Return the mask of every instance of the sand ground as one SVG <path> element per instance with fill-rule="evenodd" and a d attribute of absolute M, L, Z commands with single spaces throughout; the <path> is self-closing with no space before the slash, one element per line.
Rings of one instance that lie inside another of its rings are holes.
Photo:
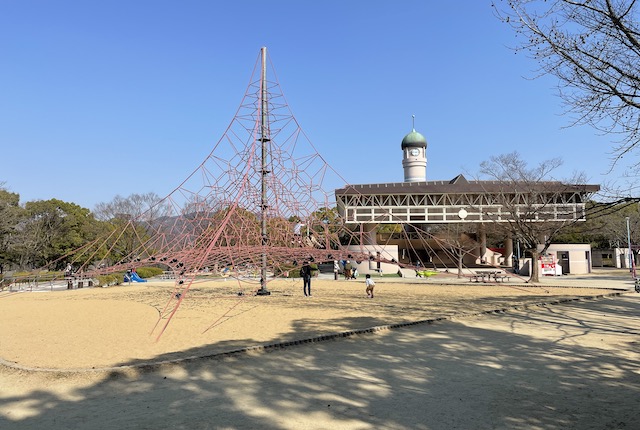
<path fill-rule="evenodd" d="M 509 285 L 477 284 L 452 280 L 379 279 L 374 300 L 365 298 L 363 281 L 313 280 L 313 297 L 304 298 L 300 281 L 279 281 L 269 284 L 272 295 L 260 298 L 249 294 L 256 285 L 227 281 L 194 283 L 167 326 L 169 311 L 176 302 L 173 285 L 165 282 L 54 292 L 0 293 L 0 401 L 0 428 L 101 428 L 322 429 L 417 428 L 422 429 L 485 428 L 634 428 L 640 417 L 640 319 L 640 296 L 632 292 L 628 273 L 614 271 L 583 277 L 544 279 L 541 285 L 533 286 L 515 282 Z M 331 334 L 443 318 L 439 320 L 342 338 Z M 273 345 L 290 341 L 287 347 L 272 347 L 221 357 L 217 354 L 257 345 Z M 315 342 L 295 343 L 313 337 Z"/>

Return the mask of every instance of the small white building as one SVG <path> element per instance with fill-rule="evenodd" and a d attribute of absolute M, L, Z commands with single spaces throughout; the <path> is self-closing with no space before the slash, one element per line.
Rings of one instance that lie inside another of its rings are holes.
<path fill-rule="evenodd" d="M 544 255 L 540 254 L 538 262 L 538 273 L 542 276 L 558 276 L 570 274 L 587 274 L 592 272 L 592 261 L 591 248 L 590 244 L 551 244 Z M 525 258 L 520 260 L 519 274 L 524 275 L 530 275 L 530 270 L 531 258 Z M 538 244 L 538 251 L 541 252 L 544 246 Z"/>
<path fill-rule="evenodd" d="M 598 249 L 592 251 L 593 263 L 593 267 L 606 267 L 629 268 L 631 264 L 631 258 L 635 259 L 637 255 L 630 256 L 629 248 L 613 248 L 611 249 Z"/>
<path fill-rule="evenodd" d="M 556 269 L 556 274 L 586 274 L 591 273 L 592 267 L 591 244 L 551 244 L 546 252 L 546 256 L 551 258 L 555 263 Z M 538 244 L 538 250 L 541 251 L 543 246 Z M 540 271 L 541 275 L 544 272 Z"/>

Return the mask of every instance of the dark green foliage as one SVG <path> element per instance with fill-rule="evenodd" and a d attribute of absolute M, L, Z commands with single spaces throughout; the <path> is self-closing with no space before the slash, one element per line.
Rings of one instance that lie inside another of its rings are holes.
<path fill-rule="evenodd" d="M 626 248 L 629 239 L 627 234 L 629 233 L 632 245 L 640 243 L 640 207 L 635 199 L 624 200 L 610 204 L 589 202 L 586 208 L 586 221 L 574 224 L 564 231 L 554 239 L 554 243 L 589 243 L 595 249 L 608 249 L 620 247 Z M 629 218 L 629 231 L 627 231 L 627 218 Z"/>
<path fill-rule="evenodd" d="M 18 227 L 24 214 L 24 209 L 19 206 L 19 195 L 6 190 L 0 185 L 0 275 L 5 271 L 5 265 L 10 266 L 15 262 L 16 256 L 14 248 L 17 239 Z"/>
<path fill-rule="evenodd" d="M 63 257 L 94 239 L 101 231 L 100 224 L 93 216 L 89 210 L 72 203 L 65 202 L 55 199 L 50 200 L 27 202 L 24 208 L 25 213 L 18 229 L 16 242 L 13 247 L 14 252 L 21 257 L 17 264 L 22 268 L 37 267 L 48 267 L 55 270 L 63 269 L 66 263 Z"/>

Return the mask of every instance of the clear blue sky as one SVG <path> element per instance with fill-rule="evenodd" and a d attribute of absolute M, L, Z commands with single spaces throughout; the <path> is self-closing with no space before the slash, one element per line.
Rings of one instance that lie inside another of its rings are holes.
<path fill-rule="evenodd" d="M 307 1 L 83 0 L 0 0 L 0 180 L 10 191 L 19 193 L 22 201 L 57 198 L 91 208 L 118 195 L 153 192 L 164 197 L 198 166 L 227 128 L 243 96 L 261 47 L 267 46 L 280 83 L 297 121 L 328 162 L 350 183 L 399 182 L 403 180 L 400 141 L 411 129 L 411 115 L 416 115 L 416 127 L 429 141 L 427 179 L 450 179 L 460 173 L 474 174 L 480 162 L 492 156 L 518 150 L 532 165 L 559 156 L 565 163 L 555 174 L 558 179 L 568 178 L 574 171 L 586 171 L 590 183 L 604 183 L 620 176 L 616 173 L 607 174 L 614 137 L 598 135 L 591 127 L 562 128 L 571 123 L 555 93 L 556 82 L 548 77 L 534 80 L 536 62 L 510 50 L 517 40 L 511 30 L 494 17 L 490 0 Z"/>

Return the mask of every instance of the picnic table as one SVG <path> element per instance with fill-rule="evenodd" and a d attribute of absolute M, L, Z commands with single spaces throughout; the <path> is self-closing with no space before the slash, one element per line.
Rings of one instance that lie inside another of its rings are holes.
<path fill-rule="evenodd" d="M 510 276 L 506 272 L 500 271 L 476 271 L 475 274 L 470 276 L 470 281 L 479 282 L 490 282 L 492 279 L 496 282 L 502 282 L 510 280 Z"/>

